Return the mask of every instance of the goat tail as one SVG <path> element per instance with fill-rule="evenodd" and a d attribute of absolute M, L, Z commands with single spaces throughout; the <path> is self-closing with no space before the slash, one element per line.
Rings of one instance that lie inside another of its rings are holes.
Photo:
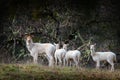
<path fill-rule="evenodd" d="M 56 59 L 56 55 L 55 54 L 56 48 L 53 52 L 53 62 L 55 66 Z"/>
<path fill-rule="evenodd" d="M 117 63 L 116 55 L 114 55 L 114 61 Z"/>

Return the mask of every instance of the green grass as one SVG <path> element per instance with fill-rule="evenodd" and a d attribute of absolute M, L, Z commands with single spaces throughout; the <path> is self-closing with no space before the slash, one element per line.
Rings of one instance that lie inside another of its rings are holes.
<path fill-rule="evenodd" d="M 104 70 L 88 69 L 82 68 L 80 69 L 68 67 L 56 67 L 52 68 L 45 66 L 35 65 L 31 64 L 27 65 L 23 64 L 0 64 L 0 80 L 120 80 L 120 70 L 118 69 L 113 72 L 112 72 L 108 70 Z"/>

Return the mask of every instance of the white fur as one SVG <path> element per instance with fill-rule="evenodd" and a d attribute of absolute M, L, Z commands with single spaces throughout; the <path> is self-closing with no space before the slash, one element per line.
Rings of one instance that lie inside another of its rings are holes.
<path fill-rule="evenodd" d="M 78 66 L 79 60 L 81 55 L 80 51 L 76 50 L 70 50 L 66 53 L 65 58 L 66 62 L 67 60 L 67 65 L 68 67 L 68 63 L 69 59 L 72 59 L 75 63 L 76 66 Z M 70 64 L 71 66 L 71 63 Z"/>
<path fill-rule="evenodd" d="M 28 50 L 30 53 L 30 54 L 33 58 L 34 63 L 38 63 L 37 60 L 38 60 L 38 56 L 41 55 L 45 55 L 47 58 L 49 62 L 49 66 L 53 66 L 54 64 L 54 60 L 53 56 L 55 51 L 55 46 L 53 44 L 49 43 L 33 43 L 32 38 L 31 36 L 27 36 L 26 39 L 26 46 Z"/>
<path fill-rule="evenodd" d="M 96 45 L 90 45 L 90 47 L 91 55 L 93 59 L 96 63 L 96 68 L 98 68 L 99 70 L 100 65 L 100 61 L 107 61 L 111 66 L 111 71 L 114 71 L 114 61 L 116 61 L 116 54 L 112 52 L 95 52 L 95 48 L 93 47 Z"/>
<path fill-rule="evenodd" d="M 59 44 L 55 44 L 56 48 L 55 55 L 54 55 L 56 63 L 57 66 L 57 59 L 59 61 L 59 65 L 62 65 L 63 62 L 65 66 L 64 56 L 65 57 L 67 46 L 68 45 L 64 44 L 62 49 L 59 49 Z"/>

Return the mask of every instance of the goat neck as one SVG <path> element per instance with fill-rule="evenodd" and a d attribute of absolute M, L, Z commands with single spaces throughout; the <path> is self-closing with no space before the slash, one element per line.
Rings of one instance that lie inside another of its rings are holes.
<path fill-rule="evenodd" d="M 33 43 L 32 39 L 29 41 L 26 40 L 26 45 L 29 51 L 31 50 L 34 44 Z"/>
<path fill-rule="evenodd" d="M 96 52 L 95 51 L 94 49 L 90 49 L 91 53 L 91 56 L 94 56 Z"/>

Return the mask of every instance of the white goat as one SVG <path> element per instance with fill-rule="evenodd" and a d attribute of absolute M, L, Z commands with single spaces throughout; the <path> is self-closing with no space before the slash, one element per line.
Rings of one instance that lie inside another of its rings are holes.
<path fill-rule="evenodd" d="M 100 65 L 100 61 L 107 61 L 111 66 L 111 71 L 114 71 L 114 61 L 116 61 L 116 54 L 112 52 L 95 52 L 95 46 L 96 44 L 92 45 L 90 45 L 90 47 L 91 55 L 93 59 L 96 63 L 96 68 L 98 68 L 99 70 Z"/>
<path fill-rule="evenodd" d="M 30 53 L 30 54 L 33 58 L 34 63 L 38 63 L 37 60 L 38 60 L 38 56 L 41 55 L 45 55 L 47 58 L 49 62 L 49 66 L 53 66 L 54 64 L 54 60 L 53 56 L 55 51 L 55 46 L 53 44 L 49 43 L 34 43 L 32 39 L 32 36 L 30 35 L 26 35 L 26 46 L 28 50 Z"/>
<path fill-rule="evenodd" d="M 67 49 L 67 44 L 64 44 L 62 49 L 59 49 L 59 44 L 55 44 L 54 42 L 55 47 L 56 45 L 56 50 L 54 55 L 56 63 L 57 66 L 57 62 L 59 61 L 59 63 L 60 67 L 62 64 L 63 62 L 65 66 L 65 62 L 64 59 Z M 58 60 L 58 61 L 57 61 L 57 60 Z"/>
<path fill-rule="evenodd" d="M 65 57 L 66 63 L 67 61 L 67 65 L 68 67 L 68 63 L 71 58 L 75 63 L 76 67 L 78 66 L 81 54 L 81 52 L 77 50 L 70 50 L 66 53 Z M 70 61 L 70 65 L 71 67 L 71 63 Z"/>

